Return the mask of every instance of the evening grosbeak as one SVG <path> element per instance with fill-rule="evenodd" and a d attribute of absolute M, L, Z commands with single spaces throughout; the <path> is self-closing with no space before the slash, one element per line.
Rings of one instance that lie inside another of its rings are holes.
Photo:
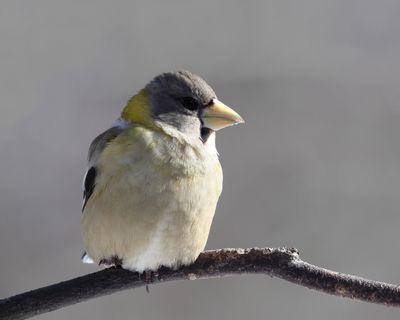
<path fill-rule="evenodd" d="M 215 145 L 215 131 L 244 121 L 234 110 L 218 100 L 213 90 L 202 78 L 187 71 L 160 74 L 129 100 L 120 117 L 112 127 L 95 138 L 90 146 L 88 156 L 88 169 L 84 179 L 84 198 L 81 228 L 85 249 L 82 261 L 107 266 L 119 266 L 134 271 L 156 271 L 160 266 L 173 267 L 191 264 L 205 247 L 218 199 L 222 190 L 222 170 Z"/>

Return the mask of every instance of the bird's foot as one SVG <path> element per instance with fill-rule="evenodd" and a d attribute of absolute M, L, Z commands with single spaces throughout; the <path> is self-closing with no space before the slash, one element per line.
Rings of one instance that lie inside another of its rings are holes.
<path fill-rule="evenodd" d="M 144 281 L 146 285 L 146 292 L 149 293 L 149 284 L 153 282 L 155 282 L 154 281 L 158 275 L 158 273 L 154 271 L 149 270 L 145 270 L 142 275 Z"/>
<path fill-rule="evenodd" d="M 101 259 L 99 263 L 99 266 L 103 266 L 107 268 L 111 267 L 118 268 L 122 268 L 123 260 L 116 255 L 113 256 L 107 259 Z"/>

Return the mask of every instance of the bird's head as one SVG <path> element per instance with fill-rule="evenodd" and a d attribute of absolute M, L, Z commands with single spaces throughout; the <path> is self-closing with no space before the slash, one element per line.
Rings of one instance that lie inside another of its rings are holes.
<path fill-rule="evenodd" d="M 187 71 L 176 71 L 178 72 L 164 73 L 156 77 L 151 81 L 135 96 L 129 101 L 122 114 L 122 119 L 128 122 L 140 123 L 144 125 L 153 126 L 162 126 L 167 125 L 171 126 L 185 134 L 192 135 L 196 135 L 205 139 L 213 132 L 232 125 L 244 122 L 242 118 L 233 110 L 218 100 L 214 91 L 202 78 Z"/>

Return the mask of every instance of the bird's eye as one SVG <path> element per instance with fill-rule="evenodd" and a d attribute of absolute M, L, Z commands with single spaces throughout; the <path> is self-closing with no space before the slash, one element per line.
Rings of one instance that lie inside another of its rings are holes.
<path fill-rule="evenodd" d="M 185 108 L 193 111 L 198 109 L 199 105 L 198 101 L 195 99 L 191 97 L 185 97 L 182 99 L 182 103 Z"/>

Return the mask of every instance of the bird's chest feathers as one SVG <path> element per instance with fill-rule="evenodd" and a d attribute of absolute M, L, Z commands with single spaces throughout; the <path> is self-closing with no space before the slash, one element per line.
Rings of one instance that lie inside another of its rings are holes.
<path fill-rule="evenodd" d="M 174 194 L 175 206 L 181 202 L 191 205 L 196 202 L 200 203 L 207 200 L 207 193 L 218 199 L 222 186 L 222 172 L 214 145 L 206 146 L 200 141 L 186 141 L 181 137 L 172 137 L 156 131 L 138 128 L 117 138 L 118 140 L 108 146 L 99 162 L 99 184 L 121 195 L 129 193 L 134 201 L 144 201 L 150 197 L 159 196 L 156 200 L 160 206 L 172 205 L 169 201 L 170 194 Z M 188 202 L 188 198 L 192 200 Z"/>
<path fill-rule="evenodd" d="M 204 249 L 219 196 L 222 190 L 222 170 L 214 147 L 205 148 L 195 144 L 186 144 L 176 138 L 172 138 L 163 134 L 140 129 L 119 136 L 106 147 L 97 164 L 96 186 L 85 210 L 83 225 L 88 231 L 87 244 L 88 253 L 97 261 L 104 257 L 111 256 L 116 254 L 124 259 L 124 267 L 134 270 L 155 269 L 161 265 L 174 266 L 181 264 L 188 264 L 195 260 L 200 252 Z"/>

